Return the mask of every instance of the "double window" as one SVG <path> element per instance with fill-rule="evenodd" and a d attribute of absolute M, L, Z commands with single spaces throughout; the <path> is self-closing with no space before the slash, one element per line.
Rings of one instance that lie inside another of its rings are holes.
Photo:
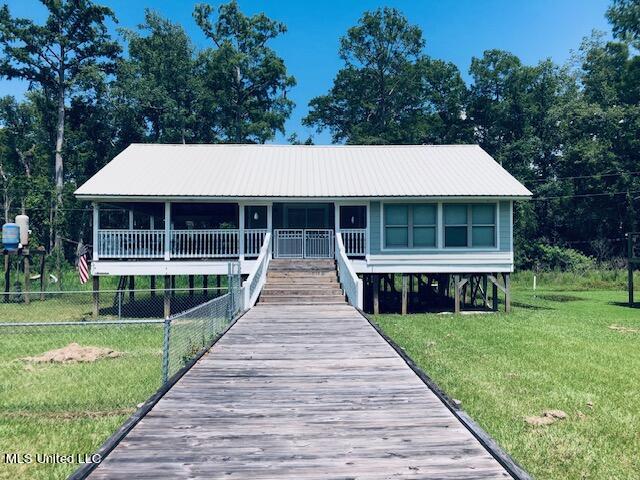
<path fill-rule="evenodd" d="M 495 204 L 444 204 L 444 226 L 445 232 L 444 247 L 496 247 L 496 208 Z"/>
<path fill-rule="evenodd" d="M 401 248 L 436 248 L 438 244 L 438 209 L 437 204 L 419 204 L 384 204 L 384 245 L 386 249 Z M 443 204 L 444 248 L 491 248 L 496 246 L 497 224 L 496 220 L 497 214 L 496 204 L 491 203 L 481 204 Z"/>
<path fill-rule="evenodd" d="M 434 204 L 386 204 L 384 207 L 385 229 L 385 248 L 427 248 L 436 246 L 437 216 L 437 206 Z"/>

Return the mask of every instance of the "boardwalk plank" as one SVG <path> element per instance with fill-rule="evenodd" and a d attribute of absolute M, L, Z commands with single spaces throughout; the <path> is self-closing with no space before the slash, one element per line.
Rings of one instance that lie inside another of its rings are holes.
<path fill-rule="evenodd" d="M 250 311 L 184 376 L 128 435 L 91 475 L 95 479 L 147 478 L 302 479 L 484 479 L 509 478 L 508 474 L 414 373 L 356 310 L 346 305 L 259 305 Z"/>

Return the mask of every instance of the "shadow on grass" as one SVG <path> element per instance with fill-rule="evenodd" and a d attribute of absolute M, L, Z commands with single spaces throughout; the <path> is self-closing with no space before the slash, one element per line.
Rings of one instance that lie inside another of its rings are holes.
<path fill-rule="evenodd" d="M 126 294 L 121 305 L 115 299 L 112 305 L 106 307 L 100 308 L 100 316 L 105 316 L 127 318 L 164 318 L 164 300 L 162 295 L 158 295 L 151 297 L 136 298 L 132 301 Z M 171 297 L 171 315 L 176 314 L 191 309 L 214 298 L 218 295 L 212 294 L 194 294 L 192 295 L 184 294 Z"/>
<path fill-rule="evenodd" d="M 628 302 L 612 301 L 606 303 L 609 305 L 623 307 L 634 309 L 640 309 L 640 302 L 635 302 L 635 303 L 631 305 Z"/>
<path fill-rule="evenodd" d="M 531 310 L 538 310 L 542 311 L 555 310 L 555 308 L 548 306 L 537 305 L 521 302 L 516 301 L 512 301 L 510 306 L 514 307 L 526 309 Z M 504 302 L 500 302 L 501 306 Z"/>
<path fill-rule="evenodd" d="M 544 294 L 542 295 L 538 295 L 537 298 L 544 300 L 555 302 L 559 302 L 563 303 L 565 302 L 582 301 L 586 300 L 584 298 L 572 295 L 554 294 Z"/>

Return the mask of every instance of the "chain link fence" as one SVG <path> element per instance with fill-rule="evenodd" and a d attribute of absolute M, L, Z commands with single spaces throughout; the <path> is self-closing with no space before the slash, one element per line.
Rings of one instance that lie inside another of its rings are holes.
<path fill-rule="evenodd" d="M 165 313 L 165 295 L 169 297 L 170 314 L 175 314 L 188 310 L 219 296 L 228 290 L 224 287 L 153 289 L 82 291 L 64 291 L 30 292 L 26 302 L 24 292 L 4 294 L 0 295 L 0 322 L 50 322 L 83 321 L 123 319 L 163 318 Z"/>
<path fill-rule="evenodd" d="M 45 296 L 33 295 L 28 304 L 23 301 L 0 303 L 0 416 L 12 434 L 0 440 L 0 449 L 27 451 L 32 447 L 34 432 L 39 432 L 51 445 L 76 446 L 77 452 L 92 453 L 142 403 L 178 372 L 212 344 L 244 308 L 239 265 L 231 264 L 225 292 L 215 289 L 176 289 L 170 292 L 172 315 L 163 318 L 164 295 L 159 291 L 145 290 L 100 292 L 100 316 L 93 315 L 93 292 L 47 292 Z M 61 476 L 66 476 L 74 469 L 71 465 Z M 49 470 L 42 478 L 54 477 Z"/>
<path fill-rule="evenodd" d="M 244 309 L 243 302 L 244 295 L 240 286 L 239 274 L 237 281 L 230 276 L 230 289 L 228 293 L 189 310 L 167 318 L 164 322 L 163 347 L 163 381 L 166 381 L 211 344 L 230 323 L 233 318 Z"/>

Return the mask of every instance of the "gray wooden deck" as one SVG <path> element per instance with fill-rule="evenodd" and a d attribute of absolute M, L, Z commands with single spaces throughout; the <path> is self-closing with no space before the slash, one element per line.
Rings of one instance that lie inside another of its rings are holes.
<path fill-rule="evenodd" d="M 508 474 L 461 424 L 357 311 L 346 305 L 257 306 L 240 319 L 206 356 L 185 375 L 129 434 L 93 473 L 91 478 L 347 479 L 427 478 L 450 479 L 510 478 Z"/>

